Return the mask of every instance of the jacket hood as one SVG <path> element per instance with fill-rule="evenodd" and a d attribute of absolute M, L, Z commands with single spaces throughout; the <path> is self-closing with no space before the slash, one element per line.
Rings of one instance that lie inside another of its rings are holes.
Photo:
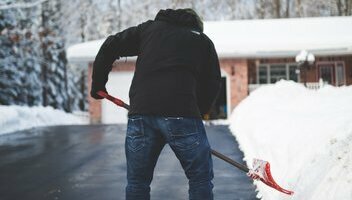
<path fill-rule="evenodd" d="M 174 24 L 183 26 L 188 27 L 200 32 L 203 32 L 203 23 L 199 16 L 198 15 L 194 10 L 188 8 L 186 9 L 178 9 L 174 10 L 172 9 L 160 10 L 157 15 L 156 14 L 155 20 L 164 21 Z"/>

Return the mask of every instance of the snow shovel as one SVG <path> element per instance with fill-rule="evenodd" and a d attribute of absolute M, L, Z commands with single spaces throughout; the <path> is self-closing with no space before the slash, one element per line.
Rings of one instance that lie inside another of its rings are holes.
<path fill-rule="evenodd" d="M 212 149 L 211 148 L 211 153 L 215 156 L 234 166 L 239 169 L 246 173 L 249 177 L 255 180 L 259 180 L 269 186 L 281 192 L 289 195 L 293 195 L 294 192 L 292 191 L 287 190 L 279 186 L 274 180 L 271 174 L 269 162 L 257 159 L 254 159 L 253 164 L 253 169 L 248 169 L 245 165 L 241 164 L 222 154 Z M 121 100 L 112 96 L 107 93 L 103 91 L 99 91 L 96 93 L 100 96 L 105 98 L 109 100 L 115 104 L 128 110 L 129 110 L 129 105 L 125 103 Z"/>

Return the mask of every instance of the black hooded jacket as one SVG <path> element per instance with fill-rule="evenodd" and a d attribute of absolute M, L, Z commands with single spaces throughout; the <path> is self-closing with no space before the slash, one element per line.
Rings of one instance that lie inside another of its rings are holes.
<path fill-rule="evenodd" d="M 201 22 L 197 15 L 187 12 L 183 9 L 175 10 L 168 9 L 159 11 L 155 19 L 127 29 L 114 35 L 109 36 L 100 48 L 93 65 L 92 86 L 91 96 L 98 99 L 96 92 L 100 90 L 105 90 L 105 86 L 113 62 L 120 57 L 131 56 L 138 56 L 134 75 L 129 94 L 130 100 L 130 108 L 129 115 L 138 114 L 153 115 L 173 117 L 194 117 L 199 118 L 203 114 L 208 113 L 218 94 L 220 87 L 220 70 L 218 58 L 213 44 L 209 38 L 203 33 L 203 27 Z"/>

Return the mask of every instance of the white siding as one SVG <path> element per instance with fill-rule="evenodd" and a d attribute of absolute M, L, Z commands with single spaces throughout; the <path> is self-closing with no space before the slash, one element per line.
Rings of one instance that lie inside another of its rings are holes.
<path fill-rule="evenodd" d="M 107 82 L 106 88 L 109 94 L 118 98 L 122 100 L 126 103 L 129 104 L 129 99 L 128 95 L 133 76 L 133 72 L 110 72 L 109 77 L 108 84 Z M 117 123 L 127 123 L 127 115 L 128 111 L 123 108 L 117 106 L 111 102 L 107 100 L 103 100 L 102 103 L 102 123 L 106 124 Z"/>

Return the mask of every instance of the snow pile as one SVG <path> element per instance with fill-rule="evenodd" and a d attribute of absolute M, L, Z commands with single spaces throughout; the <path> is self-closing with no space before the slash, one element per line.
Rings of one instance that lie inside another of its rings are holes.
<path fill-rule="evenodd" d="M 66 113 L 60 110 L 56 110 L 51 107 L 36 107 L 14 106 L 4 106 L 0 105 L 0 135 L 6 133 L 25 129 L 40 126 L 60 125 L 75 124 L 87 124 L 88 120 L 75 116 L 72 114 Z"/>
<path fill-rule="evenodd" d="M 271 86 L 264 86 L 256 90 L 237 107 L 232 115 L 230 128 L 236 137 L 245 155 L 245 160 L 251 165 L 253 158 L 259 158 L 270 162 L 273 176 L 279 185 L 295 192 L 293 197 L 288 196 L 272 189 L 260 182 L 256 182 L 260 196 L 265 200 L 281 200 L 285 199 L 296 200 L 337 200 L 343 200 L 352 199 L 352 86 L 336 88 L 331 86 L 327 86 L 317 91 L 309 90 L 297 83 L 286 81 L 281 81 Z"/>

